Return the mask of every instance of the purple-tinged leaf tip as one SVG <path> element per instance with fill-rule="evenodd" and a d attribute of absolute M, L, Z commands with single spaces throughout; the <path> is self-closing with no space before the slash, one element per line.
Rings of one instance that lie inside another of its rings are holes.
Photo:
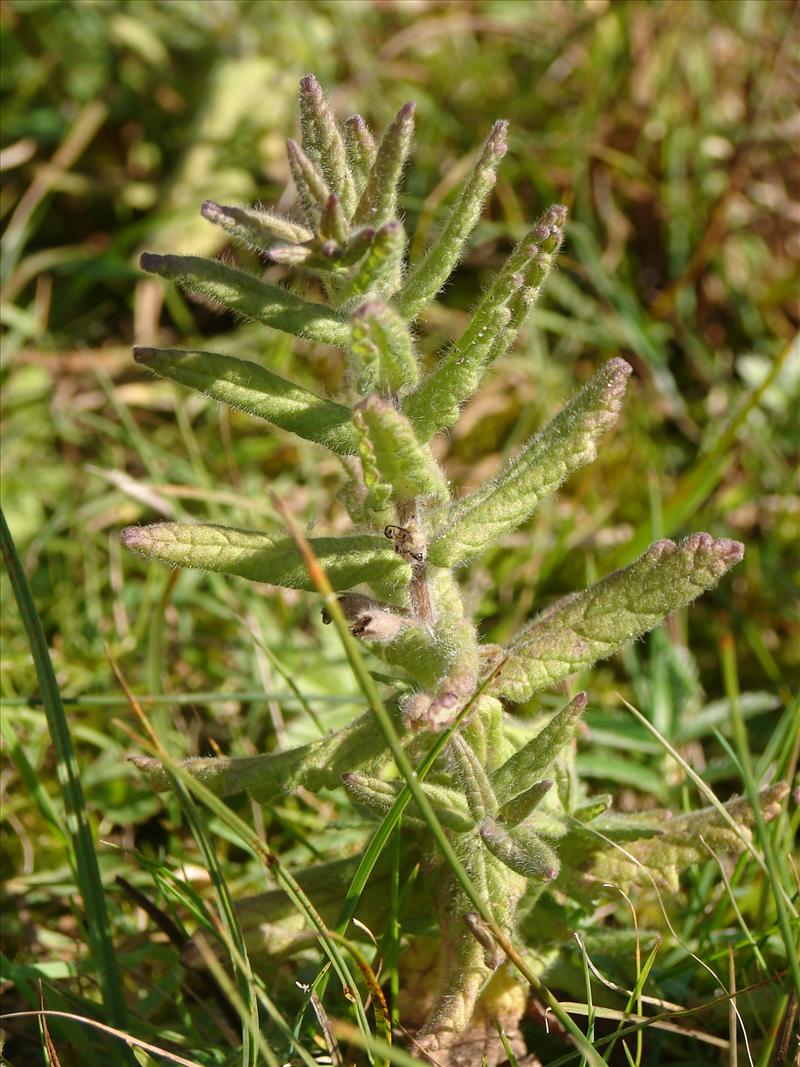
<path fill-rule="evenodd" d="M 125 547 L 131 550 L 141 550 L 147 545 L 147 539 L 146 532 L 147 527 L 132 525 L 122 529 L 120 533 L 120 538 Z"/>
<path fill-rule="evenodd" d="M 507 151 L 507 133 L 509 124 L 507 120 L 498 120 L 494 125 L 487 140 L 484 151 L 489 153 L 495 160 L 499 160 L 503 158 Z"/>
<path fill-rule="evenodd" d="M 322 94 L 322 89 L 317 79 L 313 73 L 309 73 L 300 79 L 300 88 L 301 92 L 306 93 Z"/>
<path fill-rule="evenodd" d="M 734 540 L 725 538 L 715 539 L 708 533 L 698 533 L 689 536 L 684 543 L 683 547 L 688 550 L 697 553 L 711 556 L 728 566 L 732 566 L 741 561 L 744 555 L 744 545 Z"/>
<path fill-rule="evenodd" d="M 201 215 L 209 221 L 216 223 L 227 217 L 227 213 L 223 207 L 217 203 L 211 200 L 205 200 L 201 206 Z"/>
<path fill-rule="evenodd" d="M 675 542 L 669 539 L 660 539 L 650 545 L 645 554 L 648 559 L 657 560 L 673 556 L 677 550 L 677 546 Z"/>

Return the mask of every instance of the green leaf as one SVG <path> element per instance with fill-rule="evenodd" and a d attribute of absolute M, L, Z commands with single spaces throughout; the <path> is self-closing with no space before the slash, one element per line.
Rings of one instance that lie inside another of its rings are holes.
<path fill-rule="evenodd" d="M 419 367 L 410 333 L 401 318 L 391 306 L 372 298 L 353 311 L 351 351 L 357 365 L 360 389 L 364 392 L 376 390 L 383 395 L 396 394 L 416 384 L 419 377 Z"/>
<path fill-rule="evenodd" d="M 427 627 L 418 626 L 404 628 L 397 637 L 389 643 L 375 646 L 374 650 L 387 662 L 408 672 L 418 685 L 427 688 L 434 689 L 445 675 L 452 661 L 452 644 L 442 638 L 440 627 L 434 627 L 432 633 Z"/>
<path fill-rule="evenodd" d="M 349 236 L 349 228 L 342 208 L 341 199 L 333 192 L 328 198 L 324 206 L 319 227 L 320 239 L 334 242 L 340 247 L 346 246 Z"/>
<path fill-rule="evenodd" d="M 553 779 L 542 779 L 504 803 L 499 809 L 498 818 L 508 827 L 514 827 L 526 819 L 535 809 L 553 785 Z"/>
<path fill-rule="evenodd" d="M 751 838 L 750 829 L 754 823 L 755 815 L 749 799 L 736 796 L 723 806 L 739 828 L 738 833 L 714 806 L 671 817 L 669 812 L 657 812 L 659 834 L 644 836 L 626 842 L 624 851 L 610 848 L 599 835 L 580 843 L 595 854 L 590 864 L 585 864 L 587 876 L 594 881 L 622 886 L 655 884 L 674 892 L 679 891 L 679 874 L 693 864 L 707 860 L 710 854 L 708 850 L 740 852 Z M 759 799 L 765 822 L 779 815 L 790 787 L 782 781 L 760 790 Z M 596 827 L 607 838 L 614 822 L 610 819 L 608 829 L 601 820 Z"/>
<path fill-rule="evenodd" d="M 427 442 L 439 430 L 453 425 L 458 420 L 460 405 L 472 395 L 477 388 L 498 334 L 507 328 L 511 316 L 508 307 L 501 305 L 494 310 L 490 324 L 484 332 L 474 337 L 469 345 L 463 346 L 460 341 L 444 357 L 419 386 L 403 400 L 403 410 L 412 423 L 420 441 Z"/>
<path fill-rule="evenodd" d="M 515 249 L 471 315 L 470 323 L 461 337 L 427 378 L 406 399 L 402 408 L 410 418 L 421 441 L 427 441 L 438 431 L 457 422 L 460 405 L 476 391 L 487 364 L 502 354 L 512 342 L 528 311 L 536 299 L 547 277 L 563 238 L 566 208 L 555 204 L 542 217 Z"/>
<path fill-rule="evenodd" d="M 530 791 L 526 783 L 533 781 L 539 783 L 534 788 L 540 791 L 544 784 L 539 780 L 553 765 L 563 749 L 573 738 L 587 703 L 587 693 L 580 693 L 554 716 L 542 730 L 492 774 L 491 781 L 500 802 L 504 806 L 513 799 L 520 803 L 520 795 Z"/>
<path fill-rule="evenodd" d="M 316 229 L 322 211 L 331 193 L 323 176 L 314 163 L 297 143 L 290 138 L 287 142 L 287 153 L 290 167 L 298 198 L 307 222 Z"/>
<path fill-rule="evenodd" d="M 276 242 L 288 242 L 297 244 L 309 241 L 314 237 L 310 230 L 298 223 L 263 209 L 222 206 L 211 200 L 206 200 L 201 207 L 201 214 L 209 221 L 219 226 L 235 240 L 257 251 L 269 252 Z"/>
<path fill-rule="evenodd" d="M 349 345 L 350 327 L 348 321 L 336 311 L 324 305 L 305 301 L 277 286 L 264 282 L 249 274 L 227 266 L 217 261 L 194 256 L 164 255 L 146 252 L 139 258 L 142 269 L 168 279 L 188 289 L 217 301 L 225 307 L 245 317 L 311 341 L 343 347 Z"/>
<path fill-rule="evenodd" d="M 515 295 L 526 289 L 533 289 L 532 300 L 536 299 L 546 280 L 563 240 L 567 214 L 566 208 L 561 205 L 552 205 L 517 245 L 472 313 L 469 325 L 455 347 L 459 356 L 467 351 L 480 339 L 497 333 L 497 311 L 508 304 Z"/>
<path fill-rule="evenodd" d="M 629 641 L 653 628 L 674 610 L 689 603 L 705 590 L 713 587 L 724 573 L 742 559 L 744 548 L 740 543 L 726 539 L 716 540 L 705 532 L 688 537 L 678 545 L 668 540 L 658 541 L 634 564 L 613 574 L 586 590 L 556 602 L 512 643 L 505 663 L 490 684 L 489 691 L 513 701 L 519 702 L 610 655 Z"/>
<path fill-rule="evenodd" d="M 161 376 L 203 393 L 215 400 L 270 422 L 305 439 L 317 442 L 342 455 L 354 454 L 358 447 L 358 437 L 352 422 L 352 409 L 320 397 L 308 390 L 284 379 L 255 363 L 211 352 L 137 347 L 133 350 L 135 359 Z"/>
<path fill-rule="evenodd" d="M 357 265 L 352 276 L 337 297 L 339 305 L 351 303 L 369 293 L 373 293 L 378 296 L 390 296 L 397 284 L 405 245 L 405 235 L 402 225 L 395 220 L 383 225 L 375 232 L 363 257 Z"/>
<path fill-rule="evenodd" d="M 343 266 L 351 266 L 357 263 L 368 250 L 372 244 L 376 231 L 375 227 L 369 226 L 363 226 L 351 230 L 347 245 L 341 252 L 339 263 Z"/>
<path fill-rule="evenodd" d="M 342 776 L 342 781 L 348 794 L 357 802 L 382 815 L 390 811 L 405 785 L 403 781 L 387 781 L 356 773 L 347 773 Z M 472 829 L 474 824 L 463 798 L 456 791 L 443 786 L 424 784 L 420 786 L 428 798 L 437 816 L 443 825 L 458 832 L 464 832 Z M 408 807 L 408 812 L 415 816 L 417 821 L 421 821 L 421 815 L 413 800 Z"/>
<path fill-rule="evenodd" d="M 445 567 L 457 566 L 497 543 L 500 538 L 527 520 L 544 497 L 555 491 L 571 472 L 596 458 L 597 439 L 616 421 L 631 368 L 623 359 L 613 359 L 595 374 L 581 391 L 521 452 L 499 475 L 464 500 L 456 503 L 442 521 L 431 540 L 428 557 L 433 564 Z"/>
<path fill-rule="evenodd" d="M 419 443 L 409 422 L 395 407 L 375 395 L 358 404 L 355 409 L 355 425 L 365 435 L 371 447 L 375 463 L 383 481 L 392 486 L 392 498 L 398 503 L 412 501 L 421 496 L 446 500 L 448 495 L 447 483 L 443 473 L 429 450 Z"/>
<path fill-rule="evenodd" d="M 122 539 L 127 548 L 143 556 L 172 565 L 225 573 L 284 587 L 311 590 L 315 587 L 291 538 L 274 538 L 262 533 L 215 525 L 164 522 L 149 525 L 125 527 L 122 532 Z M 411 574 L 408 566 L 383 539 L 363 536 L 311 538 L 313 549 L 335 589 L 346 590 L 360 583 L 375 580 L 383 586 L 406 583 Z"/>
<path fill-rule="evenodd" d="M 525 284 L 511 296 L 506 306 L 509 313 L 509 319 L 505 327 L 498 332 L 488 354 L 486 362 L 487 366 L 492 364 L 510 349 L 517 337 L 530 311 L 535 304 L 539 294 L 539 290 Z"/>
<path fill-rule="evenodd" d="M 487 816 L 494 816 L 497 812 L 497 799 L 489 778 L 474 751 L 461 734 L 455 733 L 450 742 L 450 749 L 454 759 L 457 777 L 465 796 L 470 813 L 476 822 Z"/>
<path fill-rule="evenodd" d="M 291 267 L 303 266 L 309 269 L 330 269 L 331 265 L 326 256 L 324 260 L 320 253 L 305 245 L 291 245 L 273 245 L 268 252 L 269 258 L 272 262 Z"/>
<path fill-rule="evenodd" d="M 407 103 L 401 109 L 384 134 L 379 146 L 362 195 L 355 212 L 354 219 L 355 224 L 369 224 L 375 226 L 396 217 L 398 191 L 403 169 L 409 154 L 414 128 L 415 104 Z"/>
<path fill-rule="evenodd" d="M 391 506 L 392 486 L 383 479 L 371 440 L 357 412 L 354 412 L 353 425 L 359 439 L 358 452 L 365 493 L 362 501 L 358 505 L 366 514 L 370 521 L 388 523 L 393 516 Z"/>
<path fill-rule="evenodd" d="M 466 179 L 446 223 L 441 232 L 408 277 L 395 301 L 398 310 L 405 320 L 414 319 L 435 296 L 453 270 L 464 250 L 465 242 L 477 223 L 485 201 L 495 184 L 497 168 L 506 151 L 507 121 L 498 121 L 494 126 L 471 172 Z"/>
<path fill-rule="evenodd" d="M 374 164 L 376 153 L 376 145 L 368 126 L 362 117 L 356 114 L 349 117 L 344 124 L 344 140 L 347 159 L 354 182 L 357 196 L 360 198 L 366 186 L 370 171 Z"/>
<path fill-rule="evenodd" d="M 458 418 L 460 405 L 476 391 L 486 366 L 508 348 L 543 286 L 563 239 L 566 208 L 557 203 L 545 212 L 539 221 L 515 248 L 471 316 L 468 327 L 440 363 L 403 403 L 403 410 L 411 420 L 420 441 L 429 441 L 434 433 L 454 424 Z"/>
<path fill-rule="evenodd" d="M 559 870 L 559 861 L 555 851 L 532 831 L 522 826 L 510 829 L 492 818 L 486 818 L 480 828 L 480 835 L 487 848 L 493 855 L 512 870 L 529 879 L 542 882 L 551 881 L 557 877 Z"/>
<path fill-rule="evenodd" d="M 350 169 L 343 139 L 334 114 L 319 84 L 313 75 L 308 75 L 301 80 L 299 98 L 302 138 L 304 150 L 321 172 L 330 188 L 341 200 L 345 216 L 350 217 L 356 205 L 356 189 Z"/>
<path fill-rule="evenodd" d="M 246 791 L 264 804 L 282 793 L 293 793 L 302 787 L 316 793 L 323 788 L 338 788 L 343 774 L 354 767 L 368 763 L 383 753 L 386 744 L 380 731 L 375 729 L 374 716 L 368 711 L 343 728 L 317 741 L 284 751 L 249 757 L 193 757 L 179 762 L 179 766 L 216 794 L 223 797 Z M 153 789 L 162 790 L 167 789 L 171 781 L 158 760 L 147 757 L 133 757 L 131 761 L 148 776 Z M 400 726 L 399 716 L 395 715 L 393 720 Z"/>
<path fill-rule="evenodd" d="M 235 903 L 235 911 L 241 926 L 250 960 L 278 957 L 284 959 L 302 949 L 307 949 L 315 943 L 316 934 L 306 923 L 306 918 L 283 889 L 275 889 L 264 893 L 238 898 Z M 293 877 L 306 895 L 313 899 L 313 907 L 328 927 L 335 921 L 338 901 L 347 884 L 347 877 L 355 867 L 350 859 L 317 864 L 312 867 L 292 872 Z M 206 964 L 198 947 L 199 938 L 193 937 L 182 947 L 180 961 L 182 966 L 191 970 L 204 969 Z M 381 893 L 385 901 L 385 886 L 376 878 L 373 900 Z M 297 1062 L 309 1067 L 317 1062 L 298 1058 Z M 291 1029 L 287 1035 L 291 1040 Z"/>

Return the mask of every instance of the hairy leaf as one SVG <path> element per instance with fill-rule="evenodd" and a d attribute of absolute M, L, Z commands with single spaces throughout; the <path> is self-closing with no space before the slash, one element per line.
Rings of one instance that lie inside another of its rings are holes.
<path fill-rule="evenodd" d="M 323 208 L 331 194 L 322 174 L 313 161 L 293 139 L 287 141 L 287 153 L 290 167 L 298 198 L 307 222 L 316 229 Z"/>
<path fill-rule="evenodd" d="M 459 352 L 469 349 L 475 340 L 491 330 L 495 322 L 497 309 L 506 305 L 523 288 L 531 289 L 538 295 L 551 269 L 563 239 L 567 213 L 566 208 L 561 205 L 552 205 L 516 246 L 471 314 L 470 323 L 455 346 Z"/>
<path fill-rule="evenodd" d="M 122 532 L 122 540 L 128 548 L 143 556 L 176 566 L 194 568 L 225 573 L 279 586 L 309 590 L 315 587 L 291 538 L 273 538 L 265 534 L 216 525 L 164 522 L 148 525 L 126 527 Z M 402 583 L 409 575 L 408 565 L 388 547 L 384 539 L 367 536 L 312 538 L 310 542 L 334 589 L 343 590 L 374 579 L 382 585 Z"/>
<path fill-rule="evenodd" d="M 589 825 L 582 836 L 576 853 L 574 844 L 567 838 L 563 846 L 574 863 L 578 858 L 587 879 L 624 887 L 633 885 L 648 886 L 654 881 L 660 887 L 677 893 L 679 887 L 679 874 L 690 866 L 711 858 L 710 850 L 740 852 L 751 839 L 750 828 L 754 821 L 754 812 L 747 798 L 735 797 L 723 805 L 741 831 L 736 832 L 715 807 L 711 806 L 680 815 L 662 811 L 657 813 L 659 834 L 627 840 L 622 847 L 613 848 L 604 838 L 614 838 L 614 817 Z M 778 815 L 789 788 L 786 783 L 780 782 L 759 791 L 763 816 L 767 822 Z M 590 864 L 585 858 L 592 854 Z"/>
<path fill-rule="evenodd" d="M 510 349 L 517 337 L 530 311 L 535 304 L 539 294 L 539 290 L 524 283 L 510 298 L 506 306 L 509 313 L 509 319 L 505 327 L 498 332 L 489 351 L 486 365 L 490 365 L 500 358 Z"/>
<path fill-rule="evenodd" d="M 522 826 L 509 829 L 501 823 L 492 818 L 486 818 L 480 828 L 481 837 L 490 852 L 512 870 L 531 880 L 546 882 L 556 879 L 559 869 L 559 861 L 555 851 L 532 831 Z"/>
<path fill-rule="evenodd" d="M 338 195 L 331 193 L 324 205 L 319 224 L 319 236 L 324 241 L 334 241 L 338 247 L 343 247 L 347 243 L 349 236 L 349 228 L 344 213 L 341 201 Z"/>
<path fill-rule="evenodd" d="M 397 217 L 397 199 L 400 180 L 410 149 L 413 135 L 415 104 L 408 103 L 403 106 L 385 132 L 378 147 L 374 162 L 368 176 L 365 188 L 355 212 L 354 223 L 376 225 Z"/>
<path fill-rule="evenodd" d="M 459 733 L 455 733 L 450 740 L 450 749 L 454 759 L 457 776 L 463 790 L 471 815 L 476 822 L 481 820 L 486 816 L 494 816 L 497 812 L 497 799 L 491 783 L 480 761 L 471 747 Z"/>
<path fill-rule="evenodd" d="M 408 420 L 393 405 L 373 395 L 356 406 L 356 425 L 369 440 L 376 465 L 384 482 L 392 486 L 392 497 L 398 503 L 412 501 L 421 496 L 447 500 L 448 491 L 445 477 L 429 450 L 420 445 Z"/>
<path fill-rule="evenodd" d="M 356 773 L 347 773 L 342 776 L 342 781 L 347 792 L 357 802 L 382 815 L 389 811 L 405 785 L 403 781 L 387 781 Z M 440 786 L 423 783 L 421 787 L 430 800 L 439 820 L 450 829 L 463 832 L 473 828 L 473 821 L 461 795 L 456 791 Z M 420 813 L 412 800 L 407 810 L 419 821 L 423 821 Z"/>
<path fill-rule="evenodd" d="M 320 266 L 320 255 L 305 245 L 290 244 L 292 245 L 274 245 L 268 251 L 269 258 L 272 262 L 292 267 L 303 266 L 311 267 Z M 325 267 L 330 265 L 326 262 Z"/>
<path fill-rule="evenodd" d="M 499 801 L 504 805 L 512 799 L 519 801 L 519 795 L 528 790 L 528 783 L 532 781 L 540 783 L 534 788 L 539 789 L 544 785 L 538 779 L 552 767 L 559 755 L 575 734 L 587 703 L 587 693 L 580 693 L 553 717 L 547 725 L 521 749 L 512 756 L 490 777 Z"/>
<path fill-rule="evenodd" d="M 494 126 L 461 190 L 443 229 L 410 274 L 396 298 L 396 306 L 404 319 L 414 319 L 425 306 L 431 301 L 447 279 L 463 253 L 465 242 L 477 223 L 485 201 L 495 184 L 497 168 L 506 151 L 507 121 L 497 121 Z"/>
<path fill-rule="evenodd" d="M 527 520 L 544 497 L 556 490 L 569 474 L 595 459 L 598 438 L 616 421 L 631 368 L 623 359 L 613 359 L 595 374 L 581 391 L 521 452 L 498 476 L 452 508 L 452 512 L 444 517 L 429 546 L 429 560 L 439 566 L 457 566 L 497 543 L 500 538 Z"/>
<path fill-rule="evenodd" d="M 324 399 L 304 388 L 288 381 L 255 363 L 211 352 L 135 347 L 134 358 L 161 376 L 204 393 L 213 399 L 268 421 L 305 439 L 317 442 L 340 454 L 352 454 L 357 451 L 358 439 L 352 420 L 352 409 Z"/>
<path fill-rule="evenodd" d="M 310 230 L 298 223 L 266 210 L 255 208 L 246 208 L 220 205 L 208 199 L 202 204 L 201 213 L 204 218 L 222 228 L 235 240 L 260 252 L 268 252 L 276 242 L 301 243 L 312 240 L 313 234 Z"/>
<path fill-rule="evenodd" d="M 343 347 L 349 343 L 350 329 L 348 321 L 337 311 L 322 304 L 307 302 L 277 286 L 265 282 L 247 273 L 227 266 L 217 261 L 194 256 L 148 253 L 143 253 L 140 259 L 141 269 L 157 274 L 186 288 L 216 301 L 238 314 L 280 330 L 313 341 Z"/>
<path fill-rule="evenodd" d="M 376 389 L 381 395 L 396 394 L 416 384 L 419 377 L 419 367 L 410 333 L 401 318 L 392 307 L 378 300 L 372 299 L 362 304 L 353 312 L 351 350 L 358 367 L 359 388 L 365 393 Z"/>
<path fill-rule="evenodd" d="M 344 139 L 346 155 L 356 190 L 356 195 L 360 198 L 366 186 L 370 171 L 375 161 L 376 145 L 371 133 L 364 119 L 359 115 L 352 115 L 344 122 Z"/>
<path fill-rule="evenodd" d="M 405 243 L 405 235 L 402 225 L 396 221 L 389 221 L 375 231 L 364 256 L 357 265 L 352 276 L 338 295 L 340 305 L 356 300 L 368 293 L 373 293 L 378 296 L 389 296 L 396 286 Z"/>
<path fill-rule="evenodd" d="M 452 662 L 453 654 L 452 644 L 443 639 L 439 629 L 419 626 L 406 628 L 392 641 L 374 648 L 387 663 L 400 667 L 411 675 L 417 684 L 433 689 L 446 674 Z"/>
<path fill-rule="evenodd" d="M 419 386 L 403 400 L 403 410 L 412 423 L 419 440 L 426 443 L 438 431 L 453 425 L 458 419 L 460 405 L 472 395 L 477 388 L 498 334 L 506 329 L 511 317 L 509 308 L 502 304 L 494 310 L 489 326 L 465 347 L 458 345 L 450 350 Z"/>
<path fill-rule="evenodd" d="M 383 752 L 385 745 L 381 732 L 376 727 L 373 713 L 368 711 L 343 728 L 311 743 L 284 751 L 249 757 L 193 757 L 179 762 L 179 766 L 221 797 L 246 791 L 264 803 L 283 793 L 293 793 L 302 787 L 315 793 L 324 788 L 336 789 L 341 783 L 341 776 L 350 768 L 370 762 Z M 158 760 L 147 757 L 133 757 L 131 761 L 149 776 L 150 782 L 155 789 L 163 790 L 169 787 L 169 777 Z M 396 712 L 393 716 L 396 728 L 403 729 Z"/>
<path fill-rule="evenodd" d="M 505 351 L 512 341 L 545 281 L 563 237 L 566 209 L 559 205 L 551 207 L 515 249 L 471 315 L 470 323 L 462 335 L 418 388 L 405 399 L 403 409 L 412 421 L 420 440 L 427 441 L 438 431 L 454 424 L 457 420 L 460 407 L 477 389 L 486 366 Z"/>
<path fill-rule="evenodd" d="M 513 827 L 528 818 L 551 788 L 553 784 L 553 779 L 542 779 L 504 803 L 500 808 L 498 814 L 499 820 L 509 827 Z"/>
<path fill-rule="evenodd" d="M 234 909 L 244 937 L 249 958 L 284 958 L 314 945 L 317 935 L 284 889 L 273 890 L 234 900 Z M 357 869 L 357 857 L 323 863 L 291 872 L 292 876 L 313 902 L 315 909 L 328 927 L 334 928 L 346 889 Z M 359 918 L 372 929 L 383 929 L 389 902 L 389 873 L 373 872 L 366 891 L 359 900 Z M 204 970 L 207 965 L 197 943 L 202 939 L 193 937 L 182 948 L 180 958 L 182 967 Z M 225 950 L 221 942 L 215 942 L 211 949 L 222 959 Z M 355 926 L 350 936 L 357 940 L 360 930 Z M 207 942 L 202 946 L 207 953 Z"/>
<path fill-rule="evenodd" d="M 669 540 L 657 541 L 636 563 L 613 574 L 586 590 L 557 602 L 541 615 L 512 645 L 506 662 L 490 684 L 490 691 L 510 700 L 519 702 L 610 655 L 630 640 L 650 630 L 674 610 L 691 602 L 705 590 L 713 587 L 724 573 L 741 560 L 744 550 L 740 543 L 726 539 L 716 540 L 705 532 L 688 537 L 678 545 Z"/>
<path fill-rule="evenodd" d="M 316 78 L 312 75 L 308 75 L 301 80 L 299 97 L 302 138 L 304 150 L 320 170 L 330 188 L 341 200 L 344 212 L 349 218 L 356 205 L 356 195 L 355 186 L 349 166 L 344 142 L 334 114 Z"/>

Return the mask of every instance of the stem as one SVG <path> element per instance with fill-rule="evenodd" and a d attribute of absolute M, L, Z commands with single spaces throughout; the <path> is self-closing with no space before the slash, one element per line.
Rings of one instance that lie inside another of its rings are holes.
<path fill-rule="evenodd" d="M 427 578 L 427 565 L 424 561 L 410 560 L 411 566 L 411 579 L 408 587 L 413 613 L 425 624 L 432 625 L 435 621 Z M 416 528 L 417 505 L 415 500 L 398 504 L 397 509 L 398 521 L 401 526 L 406 527 L 412 525 Z"/>
<path fill-rule="evenodd" d="M 605 1063 L 577 1025 L 528 965 L 494 919 L 489 904 L 479 895 L 458 858 L 421 785 L 396 732 L 372 677 L 367 670 L 357 644 L 351 634 L 334 592 L 309 543 L 280 499 L 272 493 L 273 503 L 283 519 L 306 565 L 310 578 L 324 600 L 327 611 L 336 627 L 355 676 L 380 727 L 392 756 L 438 847 L 459 885 L 488 927 L 505 954 L 559 1020 L 591 1067 L 605 1067 Z"/>
<path fill-rule="evenodd" d="M 427 578 L 427 567 L 425 563 L 411 565 L 411 580 L 409 584 L 409 593 L 413 612 L 423 623 L 431 625 L 435 622 Z"/>

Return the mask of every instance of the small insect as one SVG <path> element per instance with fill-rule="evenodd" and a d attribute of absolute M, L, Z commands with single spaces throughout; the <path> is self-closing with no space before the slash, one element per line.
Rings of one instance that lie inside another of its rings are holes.
<path fill-rule="evenodd" d="M 350 631 L 353 636 L 358 637 L 366 636 L 373 621 L 372 615 L 364 613 L 357 618 L 348 620 L 350 623 Z M 322 613 L 322 621 L 326 626 L 332 622 L 332 618 L 329 612 L 323 608 Z"/>
<path fill-rule="evenodd" d="M 425 559 L 425 544 L 419 532 L 414 528 L 409 528 L 391 524 L 384 527 L 384 535 L 394 543 L 395 551 L 404 558 L 412 560 L 418 563 L 423 563 Z"/>
<path fill-rule="evenodd" d="M 381 604 L 361 594 L 349 593 L 337 598 L 339 606 L 347 621 L 352 635 L 370 641 L 387 642 L 393 640 L 404 627 L 412 625 L 413 621 L 399 609 Z M 328 625 L 332 620 L 329 610 L 322 608 L 322 622 Z"/>

